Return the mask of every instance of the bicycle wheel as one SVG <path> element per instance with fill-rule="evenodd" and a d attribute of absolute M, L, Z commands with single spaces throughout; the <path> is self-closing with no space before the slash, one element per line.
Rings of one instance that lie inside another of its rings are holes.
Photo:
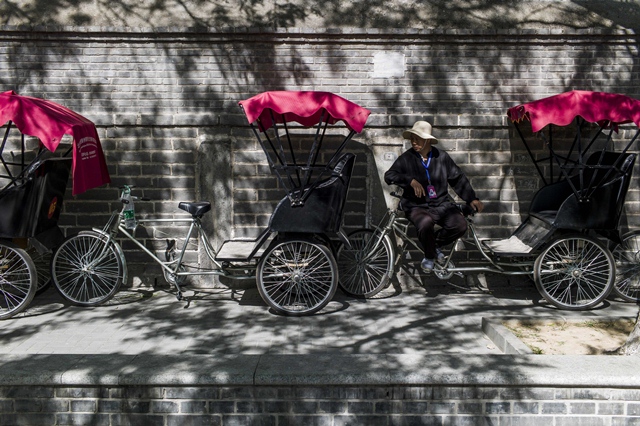
<path fill-rule="evenodd" d="M 337 287 L 338 275 L 336 261 L 327 247 L 317 243 L 301 239 L 293 239 L 278 243 L 266 251 L 259 263 L 257 270 L 257 283 L 260 294 L 264 301 L 277 313 L 294 316 L 310 315 L 320 310 L 329 303 L 335 294 Z"/>
<path fill-rule="evenodd" d="M 339 284 L 343 291 L 349 295 L 366 298 L 374 296 L 387 286 L 394 272 L 393 251 L 390 239 L 386 235 L 380 240 L 380 234 L 370 229 L 363 229 L 352 232 L 348 236 L 350 247 L 340 246 L 337 253 L 337 261 L 339 276 Z"/>
<path fill-rule="evenodd" d="M 36 268 L 32 260 L 24 250 L 19 248 L 8 242 L 0 242 L 0 319 L 4 319 L 9 318 L 23 311 L 29 304 L 35 295 L 37 283 L 37 273 Z"/>
<path fill-rule="evenodd" d="M 636 302 L 640 301 L 640 231 L 633 231 L 623 236 L 621 245 L 616 246 L 612 252 L 616 265 L 616 279 L 614 287 L 614 293 L 625 301 L 632 302 Z"/>
<path fill-rule="evenodd" d="M 120 247 L 113 243 L 106 244 L 105 236 L 92 232 L 84 232 L 65 241 L 53 254 L 51 266 L 51 274 L 54 283 L 63 297 L 75 304 L 83 306 L 95 306 L 105 302 L 112 298 L 126 279 L 125 262 Z"/>
<path fill-rule="evenodd" d="M 26 251 L 32 259 L 36 268 L 37 274 L 37 284 L 36 295 L 43 293 L 51 284 L 51 258 L 52 254 L 49 252 L 39 253 L 36 249 L 33 249 Z"/>
<path fill-rule="evenodd" d="M 559 308 L 570 310 L 582 310 L 592 308 L 604 300 L 613 288 L 615 277 L 615 263 L 611 252 L 600 242 L 596 239 L 585 235 L 573 235 L 559 238 L 555 241 L 540 254 L 534 263 L 534 277 L 537 289 L 547 301 Z"/>

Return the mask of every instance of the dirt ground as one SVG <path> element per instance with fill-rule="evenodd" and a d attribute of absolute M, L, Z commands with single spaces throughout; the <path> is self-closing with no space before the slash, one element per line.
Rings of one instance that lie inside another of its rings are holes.
<path fill-rule="evenodd" d="M 614 351 L 623 344 L 634 327 L 636 321 L 627 318 L 614 321 L 592 320 L 585 320 L 523 321 L 505 321 L 504 325 L 517 337 L 528 346 L 537 354 L 552 355 L 599 355 Z"/>

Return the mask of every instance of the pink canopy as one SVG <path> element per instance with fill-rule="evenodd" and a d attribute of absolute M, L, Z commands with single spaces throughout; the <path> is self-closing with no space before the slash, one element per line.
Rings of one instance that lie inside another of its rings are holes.
<path fill-rule="evenodd" d="M 537 132 L 549 124 L 554 124 L 560 126 L 565 126 L 571 123 L 575 117 L 579 116 L 589 122 L 598 123 L 604 127 L 616 126 L 620 124 L 633 122 L 640 127 L 640 101 L 620 94 L 583 91 L 571 91 L 560 94 L 510 108 L 507 113 L 512 122 L 519 122 L 525 119 L 531 120 L 532 132 Z"/>
<path fill-rule="evenodd" d="M 296 122 L 308 128 L 318 123 L 323 112 L 327 110 L 329 117 L 325 115 L 324 120 L 334 124 L 339 121 L 343 121 L 348 128 L 358 133 L 362 131 L 369 115 L 370 111 L 337 95 L 327 92 L 301 91 L 273 91 L 260 94 L 246 100 L 239 102 L 243 107 L 249 123 L 259 120 L 260 130 L 265 131 L 274 125 L 270 109 L 277 123 L 288 122 Z"/>
<path fill-rule="evenodd" d="M 48 150 L 55 151 L 64 135 L 67 134 L 73 137 L 73 195 L 82 193 L 89 189 L 109 183 L 110 179 L 101 145 L 95 126 L 91 121 L 63 106 L 47 100 L 19 95 L 12 91 L 0 93 L 0 123 L 3 124 L 11 120 L 23 134 L 37 137 Z"/>

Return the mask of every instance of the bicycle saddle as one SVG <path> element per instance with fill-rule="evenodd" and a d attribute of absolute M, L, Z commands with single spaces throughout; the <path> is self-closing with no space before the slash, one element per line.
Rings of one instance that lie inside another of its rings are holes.
<path fill-rule="evenodd" d="M 200 218 L 207 212 L 211 210 L 211 206 L 210 202 L 180 202 L 178 207 L 183 210 L 191 214 L 192 216 Z"/>

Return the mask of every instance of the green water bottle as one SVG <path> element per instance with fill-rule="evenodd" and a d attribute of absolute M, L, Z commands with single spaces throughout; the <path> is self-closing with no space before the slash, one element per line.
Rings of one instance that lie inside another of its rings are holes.
<path fill-rule="evenodd" d="M 129 187 L 126 185 L 123 194 L 122 201 L 124 205 L 123 213 L 125 228 L 133 230 L 136 226 L 134 203 L 130 193 L 131 191 Z"/>

